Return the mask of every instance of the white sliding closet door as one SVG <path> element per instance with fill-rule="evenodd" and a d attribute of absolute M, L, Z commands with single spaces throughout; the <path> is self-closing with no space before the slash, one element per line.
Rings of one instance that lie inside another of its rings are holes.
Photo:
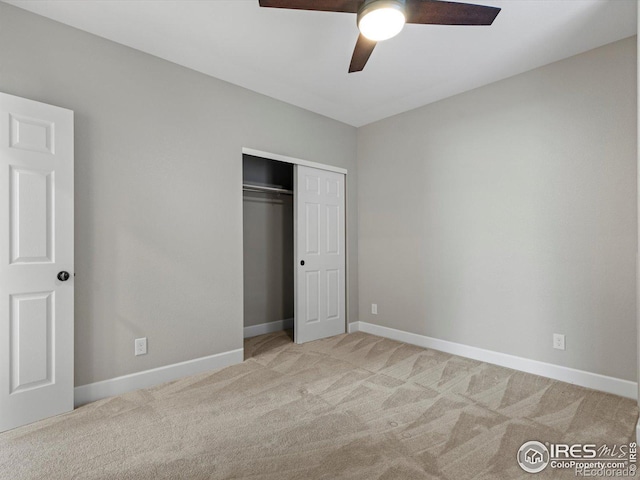
<path fill-rule="evenodd" d="M 296 164 L 294 179 L 294 206 L 295 284 L 296 288 L 295 301 L 295 322 L 294 335 L 297 344 L 345 333 L 346 323 L 345 296 L 345 176 L 346 175 Z"/>
<path fill-rule="evenodd" d="M 73 111 L 0 93 L 0 368 L 0 432 L 72 410 L 74 403 L 74 167 Z"/>

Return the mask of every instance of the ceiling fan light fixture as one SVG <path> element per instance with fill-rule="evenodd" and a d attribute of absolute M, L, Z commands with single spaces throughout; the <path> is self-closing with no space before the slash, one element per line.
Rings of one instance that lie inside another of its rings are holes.
<path fill-rule="evenodd" d="M 396 36 L 403 28 L 406 20 L 404 11 L 406 3 L 402 0 L 372 0 L 365 2 L 359 11 L 357 17 L 357 24 L 359 29 L 363 36 L 373 41 L 382 41 Z"/>

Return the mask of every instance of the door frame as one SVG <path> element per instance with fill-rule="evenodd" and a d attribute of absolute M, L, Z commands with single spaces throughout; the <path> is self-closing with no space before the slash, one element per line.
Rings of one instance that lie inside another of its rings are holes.
<path fill-rule="evenodd" d="M 347 185 L 348 171 L 344 168 L 283 155 L 259 150 L 242 146 L 242 155 L 249 155 L 266 159 L 273 160 L 296 165 L 301 165 L 342 174 L 345 174 L 345 218 L 344 222 L 345 242 L 345 332 L 349 334 L 349 280 L 350 276 L 349 261 L 350 257 L 349 253 L 348 204 L 348 189 Z M 243 197 L 242 184 L 242 180 L 239 184 L 239 194 L 241 201 Z M 241 261 L 241 271 L 244 272 L 244 268 L 243 261 Z M 244 240 L 242 237 L 241 244 L 244 252 Z M 244 298 L 244 283 L 242 289 L 242 298 Z M 244 320 L 244 305 L 242 319 Z"/>

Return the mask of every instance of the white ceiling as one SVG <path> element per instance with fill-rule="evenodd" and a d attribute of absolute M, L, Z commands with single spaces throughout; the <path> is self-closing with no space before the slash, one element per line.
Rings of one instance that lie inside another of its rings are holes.
<path fill-rule="evenodd" d="M 156 56 L 355 126 L 359 126 L 568 57 L 635 34 L 637 29 L 637 1 L 633 0 L 474 0 L 467 2 L 502 7 L 492 27 L 480 27 L 407 25 L 398 37 L 378 44 L 363 72 L 348 74 L 347 70 L 358 33 L 354 14 L 260 8 L 257 0 L 5 0 L 11 4 Z"/>

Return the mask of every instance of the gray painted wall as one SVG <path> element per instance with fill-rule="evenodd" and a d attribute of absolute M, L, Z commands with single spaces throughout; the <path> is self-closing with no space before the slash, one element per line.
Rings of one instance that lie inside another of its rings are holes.
<path fill-rule="evenodd" d="M 243 309 L 242 192 L 242 146 L 348 168 L 349 221 L 350 321 L 357 320 L 357 283 L 356 132 L 354 128 L 35 15 L 0 2 L 0 91 L 75 110 L 76 150 L 76 279 L 76 386 L 242 347 Z M 133 338 L 147 335 L 150 350 L 147 356 L 133 357 Z"/>
<path fill-rule="evenodd" d="M 636 191 L 636 38 L 630 38 L 358 129 L 358 167 L 360 320 L 428 336 L 630 380 L 636 381 L 636 326 L 635 261 L 637 238 Z M 552 349 L 552 333 L 566 334 L 566 352 Z M 371 315 L 371 303 L 378 303 L 378 316 Z"/>

